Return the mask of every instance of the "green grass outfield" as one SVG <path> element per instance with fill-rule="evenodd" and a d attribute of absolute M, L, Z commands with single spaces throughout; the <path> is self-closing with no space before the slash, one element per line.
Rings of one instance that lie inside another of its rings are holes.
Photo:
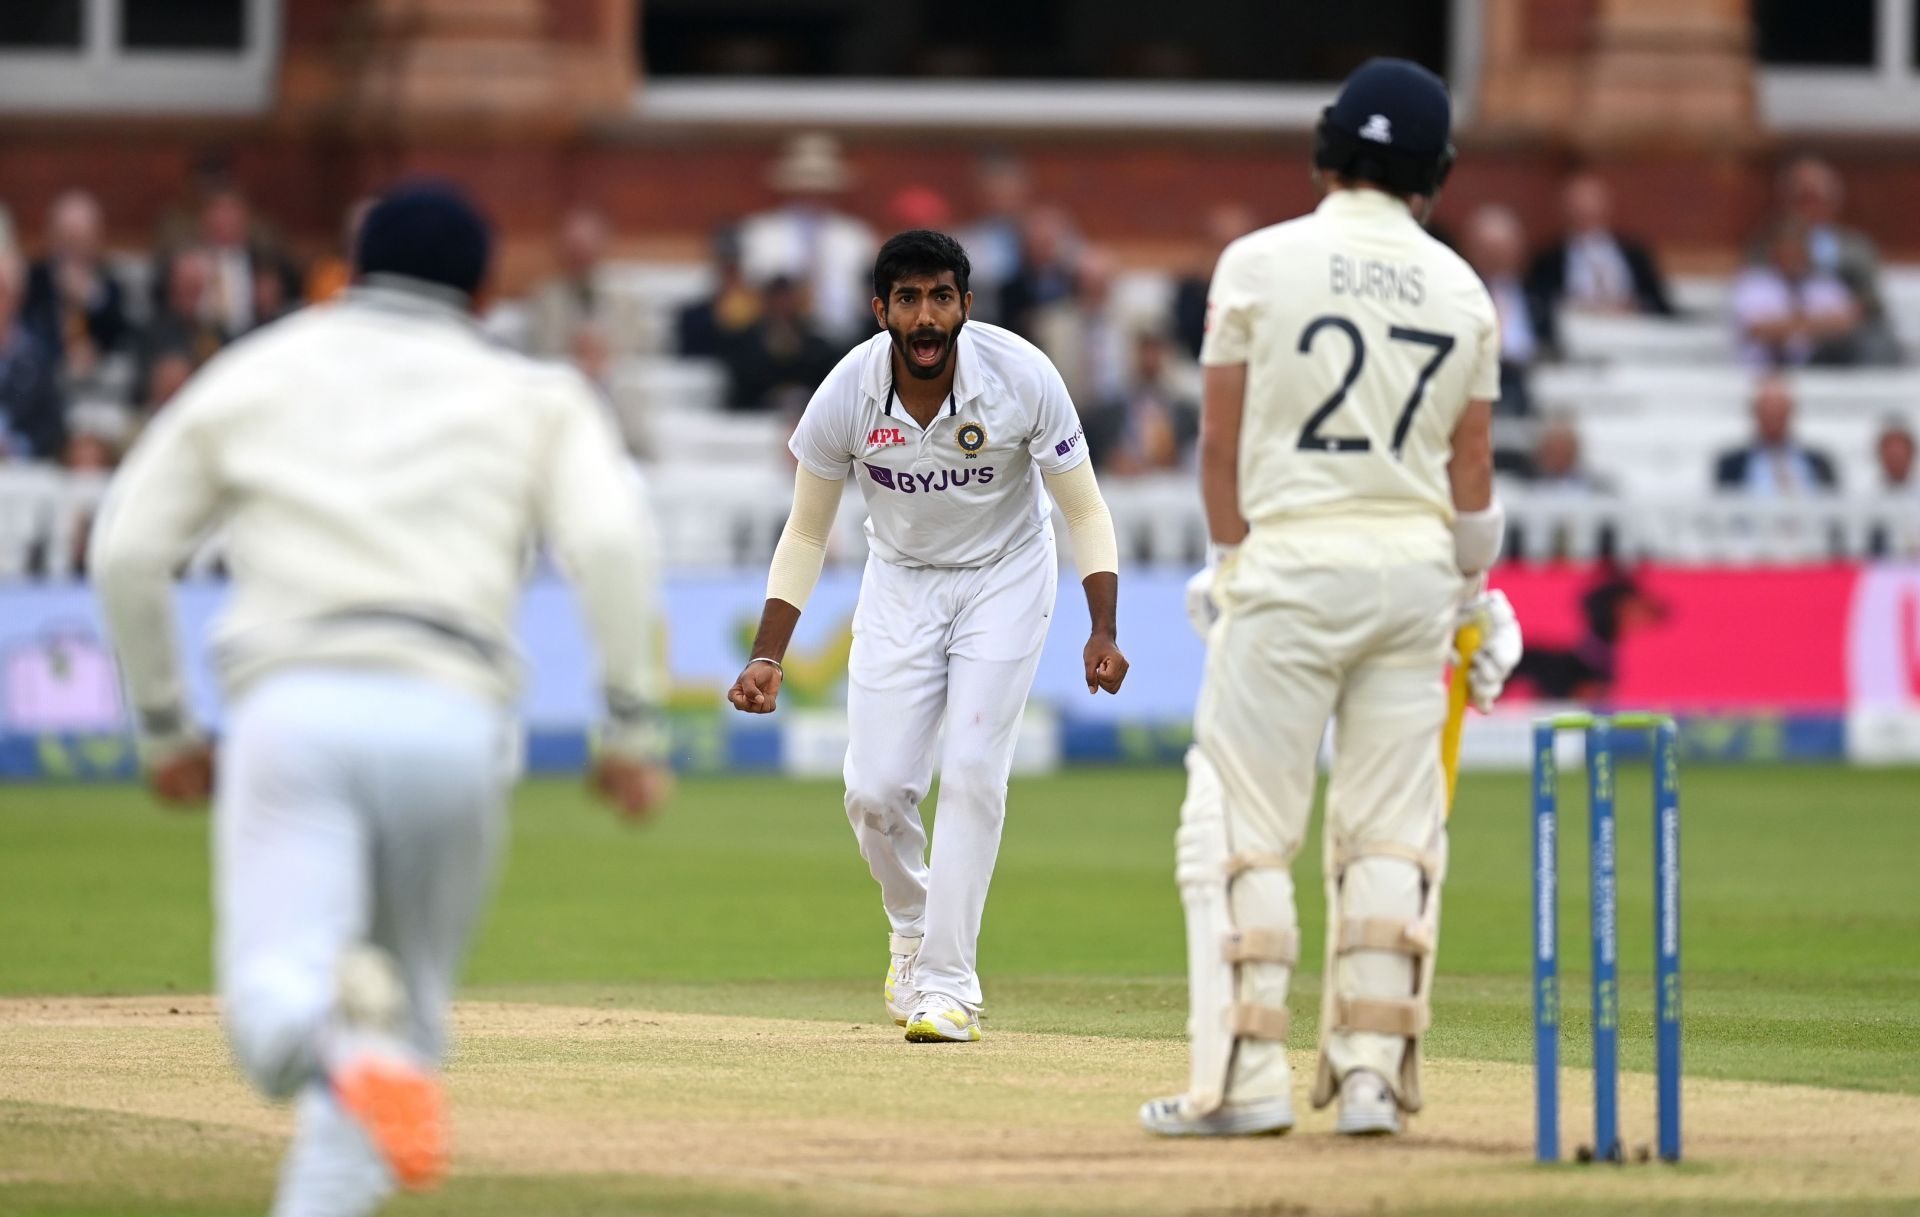
<path fill-rule="evenodd" d="M 885 924 L 831 783 L 745 779 L 688 781 L 662 823 L 637 833 L 619 827 L 571 782 L 530 783 L 518 797 L 512 855 L 468 973 L 473 996 L 866 1021 L 875 1018 Z M 1693 768 L 1683 773 L 1686 1063 L 1689 1075 L 1920 1093 L 1920 773 L 1830 768 Z M 1182 781 L 1176 771 L 1085 771 L 1013 783 L 1008 827 L 980 950 L 993 1028 L 1173 1038 L 1183 1033 L 1183 929 L 1171 872 L 1171 842 Z M 161 813 L 133 788 L 0 786 L 0 994 L 199 993 L 210 987 L 207 834 L 203 817 Z M 1524 777 L 1468 774 L 1454 819 L 1432 1053 L 1515 1063 L 1531 1059 L 1528 993 L 1529 849 Z M 1626 767 L 1620 785 L 1623 1065 L 1651 1068 L 1650 826 L 1644 770 Z M 1584 796 L 1570 776 L 1563 794 L 1563 958 L 1569 1065 L 1581 1059 L 1586 1005 Z M 1316 836 L 1297 865 L 1305 947 L 1295 1042 L 1309 1044 L 1323 919 Z"/>

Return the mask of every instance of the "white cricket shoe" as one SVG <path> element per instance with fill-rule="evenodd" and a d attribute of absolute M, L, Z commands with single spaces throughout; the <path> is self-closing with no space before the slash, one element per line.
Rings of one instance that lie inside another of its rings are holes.
<path fill-rule="evenodd" d="M 1339 1096 L 1339 1106 L 1335 1129 L 1336 1134 L 1350 1136 L 1391 1136 L 1403 1131 L 1400 1107 L 1391 1089 L 1380 1075 L 1370 1070 L 1358 1069 L 1351 1072 L 1342 1080 Z"/>
<path fill-rule="evenodd" d="M 1291 1099 L 1287 1095 L 1239 1102 L 1229 1101 L 1207 1115 L 1194 1114 L 1190 1109 L 1185 1094 L 1148 1100 L 1139 1110 L 1140 1124 L 1149 1133 L 1165 1137 L 1195 1137 L 1276 1136 L 1284 1134 L 1293 1127 L 1295 1120 Z"/>
<path fill-rule="evenodd" d="M 887 1012 L 896 1026 L 906 1027 L 918 996 L 912 987 L 912 968 L 923 940 L 919 937 L 907 937 L 897 934 L 889 934 L 890 962 L 884 985 L 884 1001 Z"/>
<path fill-rule="evenodd" d="M 979 1009 L 956 998 L 936 993 L 922 993 L 917 996 L 915 1008 L 906 1024 L 905 1037 L 908 1042 L 923 1043 L 976 1042 L 982 1038 Z"/>

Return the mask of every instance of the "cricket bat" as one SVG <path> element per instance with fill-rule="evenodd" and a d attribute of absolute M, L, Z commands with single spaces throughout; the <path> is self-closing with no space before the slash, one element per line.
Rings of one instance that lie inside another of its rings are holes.
<path fill-rule="evenodd" d="M 1470 691 L 1467 673 L 1475 654 L 1482 644 L 1482 628 L 1476 623 L 1470 622 L 1461 626 L 1455 636 L 1455 646 L 1458 657 L 1452 669 L 1448 690 L 1448 713 L 1444 724 L 1441 745 L 1441 757 L 1446 785 L 1446 815 L 1449 820 L 1453 809 L 1458 776 L 1461 742 L 1469 701 Z"/>

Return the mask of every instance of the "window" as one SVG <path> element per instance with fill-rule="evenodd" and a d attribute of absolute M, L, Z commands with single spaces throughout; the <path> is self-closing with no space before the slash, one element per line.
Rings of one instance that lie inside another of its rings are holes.
<path fill-rule="evenodd" d="M 239 53 L 245 49 L 246 6 L 243 0 L 119 0 L 123 46 L 129 50 L 185 50 Z"/>
<path fill-rule="evenodd" d="M 78 51 L 82 44 L 82 0 L 7 0 L 0 8 L 0 50 L 65 48 Z"/>
<path fill-rule="evenodd" d="M 637 105 L 643 114 L 677 121 L 851 122 L 910 125 L 1167 127 L 1311 125 L 1333 84 L 1371 55 L 1412 58 L 1452 78 L 1463 109 L 1480 49 L 1483 0 L 1374 0 L 1366 4 L 1282 4 L 1269 0 L 1218 0 L 1185 4 L 1154 0 L 768 0 L 639 0 L 639 53 L 645 76 Z"/>
<path fill-rule="evenodd" d="M 1762 64 L 1773 66 L 1833 66 L 1871 68 L 1876 61 L 1876 0 L 1754 0 L 1754 18 L 1757 55 Z"/>
<path fill-rule="evenodd" d="M 0 0 L 0 112 L 255 112 L 271 104 L 278 51 L 281 0 Z"/>
<path fill-rule="evenodd" d="M 1761 70 L 1760 95 L 1763 116 L 1769 125 L 1782 131 L 1920 131 L 1920 0 L 1753 0 L 1755 47 Z"/>

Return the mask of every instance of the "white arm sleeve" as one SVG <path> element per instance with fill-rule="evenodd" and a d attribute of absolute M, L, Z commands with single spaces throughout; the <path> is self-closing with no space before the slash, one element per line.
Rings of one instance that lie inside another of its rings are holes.
<path fill-rule="evenodd" d="M 803 465 L 797 467 L 792 508 L 773 555 L 768 578 L 766 597 L 783 601 L 803 611 L 824 566 L 827 540 L 841 501 L 844 479 L 826 479 Z"/>
<path fill-rule="evenodd" d="M 111 483 L 90 537 L 89 569 L 102 605 L 107 632 L 119 661 L 143 761 L 152 765 L 198 740 L 186 703 L 177 648 L 172 586 L 173 571 L 214 518 L 219 496 L 212 460 L 185 401 L 174 403 L 149 427 Z"/>
<path fill-rule="evenodd" d="M 600 733 L 601 749 L 612 755 L 650 761 L 662 757 L 666 739 L 658 711 L 665 687 L 662 637 L 658 604 L 659 558 L 652 517 L 640 490 L 640 480 L 626 462 L 609 420 L 584 390 L 561 413 L 539 490 L 537 509 L 540 527 L 578 595 L 600 659 L 606 718 Z"/>
<path fill-rule="evenodd" d="M 1097 572 L 1118 572 L 1117 540 L 1110 512 L 1100 493 L 1091 462 L 1084 459 L 1064 472 L 1044 474 L 1047 488 L 1066 521 L 1076 567 L 1082 579 Z"/>
<path fill-rule="evenodd" d="M 1505 523 L 1504 507 L 1495 499 L 1487 508 L 1477 512 L 1457 512 L 1453 529 L 1457 566 L 1463 574 L 1471 576 L 1481 574 L 1490 568 L 1498 557 L 1504 537 Z"/>

